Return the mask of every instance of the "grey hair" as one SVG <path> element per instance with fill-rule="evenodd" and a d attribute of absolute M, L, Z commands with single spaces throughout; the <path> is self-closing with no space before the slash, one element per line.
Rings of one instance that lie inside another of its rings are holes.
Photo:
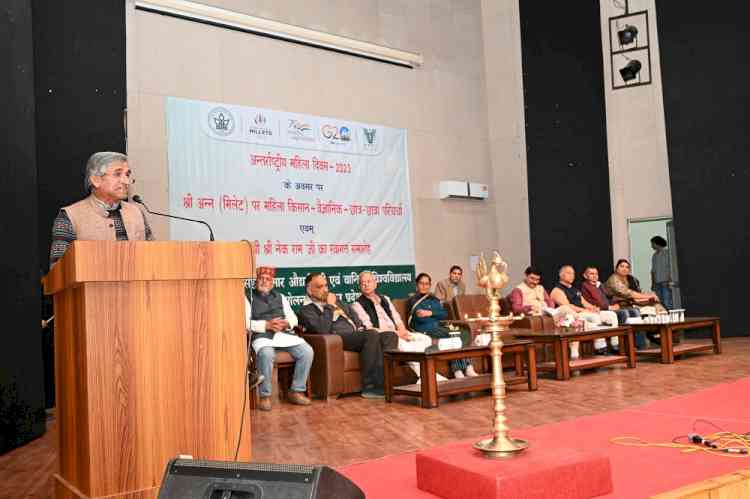
<path fill-rule="evenodd" d="M 90 192 L 93 188 L 90 178 L 92 176 L 103 176 L 111 163 L 123 163 L 128 161 L 127 156 L 124 154 L 116 152 L 104 151 L 106 152 L 97 152 L 91 155 L 87 161 L 86 166 L 84 184 L 85 192 Z"/>
<path fill-rule="evenodd" d="M 559 275 L 561 275 L 564 270 L 568 268 L 570 268 L 575 274 L 575 270 L 573 266 L 569 264 L 564 264 L 566 265 L 562 265 L 559 270 Z"/>

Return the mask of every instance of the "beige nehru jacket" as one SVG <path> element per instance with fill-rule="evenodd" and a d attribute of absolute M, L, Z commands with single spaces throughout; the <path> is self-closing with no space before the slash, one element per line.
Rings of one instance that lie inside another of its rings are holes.
<path fill-rule="evenodd" d="M 92 195 L 82 200 L 63 208 L 71 222 L 73 226 L 77 240 L 116 240 L 116 234 L 113 221 L 109 218 L 107 210 L 97 203 L 96 203 Z M 120 211 L 129 241 L 146 240 L 144 214 L 135 204 L 122 201 Z"/>
<path fill-rule="evenodd" d="M 546 305 L 544 297 L 545 290 L 540 284 L 531 289 L 524 281 L 515 287 L 521 291 L 523 298 L 523 306 L 531 305 L 533 314 L 541 314 L 543 309 Z"/>

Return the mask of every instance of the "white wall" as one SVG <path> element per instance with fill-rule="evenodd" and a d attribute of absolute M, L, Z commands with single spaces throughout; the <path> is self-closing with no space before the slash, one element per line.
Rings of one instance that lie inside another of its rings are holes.
<path fill-rule="evenodd" d="M 518 276 L 528 262 L 528 211 L 526 192 L 517 0 L 486 1 L 428 0 L 331 1 L 275 0 L 248 2 L 241 0 L 203 0 L 205 4 L 424 54 L 425 66 L 412 70 L 134 10 L 132 0 L 128 0 L 127 61 L 129 127 L 129 155 L 138 179 L 136 190 L 151 202 L 152 209 L 167 210 L 168 196 L 165 102 L 167 96 L 216 101 L 343 118 L 408 129 L 408 135 L 417 271 L 430 272 L 435 280 L 447 276 L 451 264 L 467 265 L 470 255 L 499 248 L 511 262 L 511 272 Z M 491 185 L 489 201 L 442 201 L 438 199 L 437 182 L 451 179 L 469 180 Z M 511 61 L 503 70 L 494 62 L 485 66 L 484 50 L 490 50 L 493 60 Z M 157 219 L 154 227 L 157 237 L 168 237 L 167 224 Z M 488 92 L 492 94 L 492 119 L 488 118 Z M 492 35 L 484 41 L 483 27 Z M 465 268 L 470 284 L 474 280 Z M 485 69 L 491 75 L 485 82 Z"/>
<path fill-rule="evenodd" d="M 521 281 L 524 269 L 530 264 L 530 237 L 524 106 L 522 72 L 522 55 L 518 0 L 482 0 L 485 65 L 489 146 L 493 175 L 492 191 L 495 199 L 495 210 L 498 223 L 498 247 L 502 255 L 509 264 L 510 285 L 514 285 Z"/>
<path fill-rule="evenodd" d="M 628 256 L 628 219 L 640 218 L 672 217 L 671 192 L 669 178 L 664 111 L 656 17 L 655 0 L 629 0 L 629 13 L 648 10 L 652 69 L 652 84 L 637 87 L 613 90 L 611 80 L 609 29 L 609 17 L 624 14 L 624 10 L 615 7 L 614 2 L 604 1 L 600 2 L 601 16 L 602 48 L 604 67 L 604 84 L 606 109 L 613 239 L 613 260 Z"/>

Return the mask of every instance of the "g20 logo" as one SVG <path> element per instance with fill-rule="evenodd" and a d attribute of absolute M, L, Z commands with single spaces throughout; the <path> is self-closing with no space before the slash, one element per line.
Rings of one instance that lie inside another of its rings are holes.
<path fill-rule="evenodd" d="M 323 125 L 321 128 L 321 135 L 328 141 L 332 143 L 343 143 L 351 141 L 351 132 L 349 128 L 345 126 L 340 127 L 333 125 Z"/>

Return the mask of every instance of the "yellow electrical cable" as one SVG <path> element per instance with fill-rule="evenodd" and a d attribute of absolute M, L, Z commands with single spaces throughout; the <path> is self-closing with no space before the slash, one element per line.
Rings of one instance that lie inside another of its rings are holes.
<path fill-rule="evenodd" d="M 701 451 L 714 455 L 720 455 L 725 457 L 744 458 L 750 457 L 750 435 L 746 434 L 743 435 L 731 432 L 722 431 L 703 437 L 705 441 L 710 441 L 716 448 L 692 443 L 662 442 L 649 442 L 639 437 L 631 436 L 623 436 L 613 437 L 610 442 L 618 445 L 638 447 L 655 447 L 680 449 L 682 453 L 687 453 Z M 724 449 L 743 449 L 748 453 L 735 453 L 721 450 Z"/>

